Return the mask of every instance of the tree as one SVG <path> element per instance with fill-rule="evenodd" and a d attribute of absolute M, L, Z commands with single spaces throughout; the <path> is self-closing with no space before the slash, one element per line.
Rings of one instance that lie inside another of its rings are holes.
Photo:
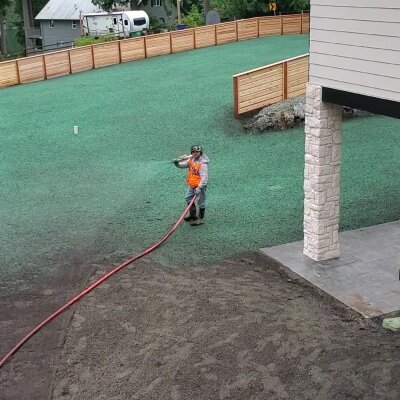
<path fill-rule="evenodd" d="M 21 44 L 25 44 L 24 20 L 23 3 L 31 10 L 30 13 L 32 16 L 32 21 L 34 16 L 36 16 L 43 8 L 47 4 L 48 0 L 31 0 L 28 2 L 25 0 L 11 0 L 14 4 L 14 9 L 16 16 L 17 14 L 18 21 L 15 22 L 15 24 L 18 28 L 17 36 L 18 40 Z M 28 25 L 27 20 L 25 25 Z"/>
<path fill-rule="evenodd" d="M 246 0 L 248 1 L 240 0 L 213 0 L 212 5 L 213 3 L 214 8 L 220 11 L 223 16 L 231 19 L 236 18 L 247 18 L 257 16 L 265 15 L 268 11 L 268 2 L 264 0 Z"/>
<path fill-rule="evenodd" d="M 213 7 L 221 12 L 223 16 L 231 19 L 236 18 L 247 18 L 265 15 L 270 13 L 268 5 L 269 0 L 212 0 Z M 303 10 L 309 9 L 310 0 L 274 0 L 277 4 L 278 12 L 300 12 Z"/>
<path fill-rule="evenodd" d="M 284 6 L 287 9 L 284 11 L 299 12 L 300 12 L 304 10 L 308 10 L 310 7 L 310 0 L 286 0 Z"/>
<path fill-rule="evenodd" d="M 182 18 L 182 23 L 187 25 L 189 28 L 193 28 L 204 25 L 204 17 L 197 6 L 193 4 L 189 13 Z"/>
<path fill-rule="evenodd" d="M 118 1 L 112 0 L 92 0 L 92 3 L 97 6 L 106 11 L 109 11 L 119 5 L 121 6 L 125 6 L 130 5 L 130 8 L 134 10 L 136 1 L 134 0 L 116 0 Z"/>
<path fill-rule="evenodd" d="M 6 12 L 7 6 L 8 8 L 10 4 L 10 0 L 0 0 L 0 36 L 1 34 L 0 41 L 0 53 L 4 55 L 7 51 L 6 40 L 6 35 L 4 25 L 4 20 Z"/>

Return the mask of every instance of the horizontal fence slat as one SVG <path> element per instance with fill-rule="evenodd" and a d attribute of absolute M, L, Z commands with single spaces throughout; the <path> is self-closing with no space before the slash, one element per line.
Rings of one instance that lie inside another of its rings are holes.
<path fill-rule="evenodd" d="M 226 22 L 228 23 L 217 24 L 216 27 L 216 36 L 217 44 L 224 44 L 233 42 L 237 41 L 237 23 L 235 22 Z"/>
<path fill-rule="evenodd" d="M 71 63 L 71 72 L 74 73 L 88 70 L 93 69 L 93 59 L 92 46 L 87 46 L 83 47 L 80 47 L 69 50 Z"/>
<path fill-rule="evenodd" d="M 281 73 L 272 75 L 268 75 L 263 79 L 258 80 L 253 82 L 249 82 L 247 85 L 243 86 L 239 83 L 240 93 L 240 94 L 252 89 L 252 88 L 264 85 L 266 82 L 270 82 L 281 81 L 282 79 L 282 71 Z"/>
<path fill-rule="evenodd" d="M 19 84 L 19 75 L 18 71 L 17 62 L 16 60 L 12 61 L 9 61 L 1 63 L 0 64 L 0 87 L 6 87 L 15 85 Z"/>
<path fill-rule="evenodd" d="M 185 30 L 177 31 L 175 32 L 171 32 L 171 52 L 174 53 L 194 49 L 194 29 L 189 29 Z"/>
<path fill-rule="evenodd" d="M 241 114 L 255 110 L 260 109 L 268 105 L 274 104 L 283 100 L 282 96 L 280 95 L 275 97 L 266 98 L 258 103 L 251 104 L 247 106 L 244 106 L 240 107 L 239 112 Z"/>
<path fill-rule="evenodd" d="M 237 21 L 237 34 L 238 40 L 244 40 L 258 37 L 258 22 L 257 18 L 252 18 L 254 19 L 242 20 Z"/>
<path fill-rule="evenodd" d="M 264 102 L 269 100 L 272 99 L 279 98 L 283 100 L 281 87 L 277 86 L 276 86 L 268 93 L 259 93 L 261 94 L 257 98 L 251 97 L 245 99 L 239 103 L 239 107 L 241 108 L 250 106 L 253 104 L 259 104 L 260 102 Z"/>
<path fill-rule="evenodd" d="M 282 82 L 278 83 L 277 81 L 274 85 L 269 85 L 263 86 L 263 89 L 260 88 L 252 93 L 249 93 L 245 95 L 241 95 L 241 99 L 239 105 L 241 106 L 243 105 L 256 103 L 260 101 L 263 97 L 270 95 L 274 97 L 277 96 L 282 96 Z"/>
<path fill-rule="evenodd" d="M 120 42 L 121 62 L 125 62 L 143 59 L 146 57 L 145 48 L 145 41 L 144 36 L 140 38 L 134 38 L 130 39 L 122 40 Z"/>
<path fill-rule="evenodd" d="M 119 46 L 118 41 L 109 42 L 93 45 L 93 52 L 94 68 L 97 68 L 111 65 L 120 63 Z"/>
<path fill-rule="evenodd" d="M 308 33 L 310 30 L 310 14 L 306 13 L 303 13 L 302 16 L 302 34 L 304 33 Z"/>
<path fill-rule="evenodd" d="M 212 46 L 216 45 L 216 26 L 214 25 L 210 25 L 204 27 L 196 28 L 195 38 L 196 48 L 200 48 L 205 47 Z"/>
<path fill-rule="evenodd" d="M 68 51 L 58 51 L 60 52 L 48 53 L 44 55 L 46 74 L 47 78 L 51 77 L 55 77 L 70 74 L 70 65 Z"/>
<path fill-rule="evenodd" d="M 300 34 L 301 32 L 301 15 L 284 15 L 283 18 L 283 34 Z"/>
<path fill-rule="evenodd" d="M 240 88 L 240 99 L 242 99 L 242 96 L 252 93 L 256 93 L 258 89 L 259 90 L 263 90 L 264 88 L 273 87 L 278 85 L 282 85 L 282 76 L 278 76 L 280 77 L 276 77 L 273 79 L 264 80 L 264 82 L 259 82 L 255 85 L 250 87 L 245 88 L 247 89 Z"/>
<path fill-rule="evenodd" d="M 276 74 L 278 74 L 282 73 L 282 67 L 283 66 L 279 65 L 272 68 L 269 68 L 264 71 L 257 71 L 259 72 L 252 74 L 254 75 L 248 75 L 244 77 L 239 77 L 239 79 L 240 85 L 245 87 L 248 84 L 265 79 Z"/>
<path fill-rule="evenodd" d="M 36 56 L 19 59 L 17 61 L 19 71 L 20 81 L 22 83 L 32 82 L 42 80 L 46 79 L 44 60 L 43 54 L 39 56 Z"/>
<path fill-rule="evenodd" d="M 147 57 L 151 57 L 170 54 L 171 52 L 171 44 L 170 33 L 161 33 L 163 34 L 151 35 L 146 37 L 146 53 Z"/>
<path fill-rule="evenodd" d="M 266 17 L 260 17 L 258 18 L 259 28 L 259 36 L 278 35 L 282 34 L 281 33 L 281 18 L 278 16 L 270 16 Z"/>
<path fill-rule="evenodd" d="M 288 70 L 288 79 L 289 79 L 296 76 L 301 75 L 307 75 L 308 73 L 308 66 L 304 66 L 296 70 L 291 69 L 290 72 Z"/>

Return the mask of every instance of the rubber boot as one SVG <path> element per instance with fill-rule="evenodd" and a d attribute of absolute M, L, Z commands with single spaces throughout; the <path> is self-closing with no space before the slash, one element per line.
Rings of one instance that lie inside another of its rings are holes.
<path fill-rule="evenodd" d="M 191 223 L 192 226 L 196 226 L 204 224 L 204 222 L 205 208 L 200 208 L 199 211 L 199 219 L 196 220 L 192 222 Z"/>
<path fill-rule="evenodd" d="M 196 211 L 196 206 L 193 204 L 190 209 L 189 211 L 189 215 L 188 213 L 187 216 L 184 217 L 184 220 L 188 222 L 192 221 L 196 221 L 197 220 Z"/>

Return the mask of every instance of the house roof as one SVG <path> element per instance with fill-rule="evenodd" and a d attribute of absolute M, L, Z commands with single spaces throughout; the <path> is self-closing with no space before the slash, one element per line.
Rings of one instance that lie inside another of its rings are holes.
<path fill-rule="evenodd" d="M 70 1 L 62 0 L 49 0 L 48 2 L 35 18 L 37 20 L 79 20 L 81 11 L 83 15 L 84 14 L 89 13 L 93 13 L 99 11 L 103 11 L 102 9 L 94 5 L 91 0 L 74 0 Z"/>

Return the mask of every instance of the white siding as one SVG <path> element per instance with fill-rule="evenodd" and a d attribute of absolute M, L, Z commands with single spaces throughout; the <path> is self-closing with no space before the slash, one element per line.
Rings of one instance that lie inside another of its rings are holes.
<path fill-rule="evenodd" d="M 311 0 L 310 45 L 310 82 L 322 86 L 396 101 L 400 102 L 400 0 Z"/>

